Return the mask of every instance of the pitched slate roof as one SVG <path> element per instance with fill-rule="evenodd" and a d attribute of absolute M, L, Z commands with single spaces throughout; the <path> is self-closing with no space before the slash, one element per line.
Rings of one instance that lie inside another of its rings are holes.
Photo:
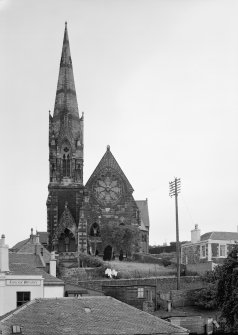
<path fill-rule="evenodd" d="M 143 225 L 147 228 L 149 228 L 150 224 L 149 217 L 148 202 L 147 198 L 146 200 L 136 200 L 136 203 L 139 209 L 141 214 L 141 218 Z"/>
<path fill-rule="evenodd" d="M 43 260 L 39 255 L 31 254 L 12 253 L 11 253 L 10 251 L 9 256 L 9 262 L 12 263 L 24 263 L 30 265 L 34 267 L 45 267 L 45 264 Z"/>
<path fill-rule="evenodd" d="M 19 242 L 9 250 L 15 253 L 28 254 L 38 254 L 41 259 L 42 257 L 42 262 L 44 265 L 45 266 L 44 262 L 48 263 L 50 260 L 50 252 L 40 243 L 42 242 L 37 242 L 36 235 L 31 235 L 30 238 L 24 240 Z M 41 257 L 41 250 L 43 251 L 43 255 Z"/>
<path fill-rule="evenodd" d="M 1 320 L 0 325 L 3 335 L 11 335 L 11 329 L 12 325 L 18 325 L 22 326 L 22 333 L 29 335 L 52 334 L 56 335 L 59 334 L 82 335 L 80 334 L 94 335 L 98 334 L 103 335 L 124 334 L 188 334 L 188 331 L 183 328 L 173 325 L 168 322 L 151 315 L 110 297 L 98 297 L 67 298 L 49 299 L 36 299 L 24 305 L 12 314 Z"/>
<path fill-rule="evenodd" d="M 201 236 L 201 241 L 208 240 L 206 239 L 217 240 L 237 240 L 238 242 L 238 232 L 222 232 L 212 231 L 214 232 L 209 232 L 202 235 Z"/>
<path fill-rule="evenodd" d="M 43 270 L 29 265 L 30 264 L 18 263 L 11 263 L 9 264 L 10 274 L 15 275 L 41 275 L 44 279 L 44 285 L 64 285 L 64 282 L 60 279 L 53 276 L 47 273 Z"/>
<path fill-rule="evenodd" d="M 12 250 L 15 252 L 19 251 L 30 239 L 30 238 L 26 239 L 25 239 L 15 244 L 11 249 Z"/>
<path fill-rule="evenodd" d="M 30 237 L 28 238 L 23 240 L 15 244 L 11 249 L 12 250 L 16 251 L 15 252 L 19 251 L 22 247 L 30 241 Z M 46 232 L 38 232 L 39 237 L 39 241 L 41 245 L 42 244 L 46 245 L 48 242 L 48 233 Z M 35 238 L 35 235 L 34 236 Z"/>
<path fill-rule="evenodd" d="M 39 241 L 40 243 L 45 245 L 48 244 L 48 234 L 49 236 L 48 232 L 37 232 L 37 233 L 39 236 Z M 16 252 L 20 250 L 27 242 L 29 242 L 31 237 L 28 238 L 23 240 L 15 244 L 11 249 L 12 250 L 14 250 Z M 35 235 L 31 236 L 35 238 L 37 236 Z"/>

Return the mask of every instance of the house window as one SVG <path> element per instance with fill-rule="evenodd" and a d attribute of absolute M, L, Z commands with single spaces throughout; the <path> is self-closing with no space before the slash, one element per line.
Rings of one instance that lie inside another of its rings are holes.
<path fill-rule="evenodd" d="M 12 328 L 12 334 L 21 334 L 22 333 L 21 328 L 19 325 L 13 325 Z"/>
<path fill-rule="evenodd" d="M 139 287 L 137 293 L 138 293 L 137 296 L 139 298 L 144 298 L 144 288 Z"/>
<path fill-rule="evenodd" d="M 206 256 L 206 245 L 204 244 L 205 245 L 201 245 L 201 258 L 205 258 Z"/>
<path fill-rule="evenodd" d="M 17 292 L 17 307 L 18 307 L 29 301 L 30 301 L 30 292 Z"/>
<path fill-rule="evenodd" d="M 226 245 L 220 245 L 219 248 L 219 257 L 226 257 Z"/>

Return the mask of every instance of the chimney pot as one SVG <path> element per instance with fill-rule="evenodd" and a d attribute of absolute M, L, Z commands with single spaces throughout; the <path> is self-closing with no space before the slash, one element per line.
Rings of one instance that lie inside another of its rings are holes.
<path fill-rule="evenodd" d="M 36 244 L 40 244 L 40 236 L 38 232 L 36 232 L 36 240 L 35 238 Z"/>
<path fill-rule="evenodd" d="M 198 229 L 198 224 L 195 224 L 195 229 L 191 230 L 191 241 L 192 243 L 196 243 L 200 241 L 200 229 Z"/>
<path fill-rule="evenodd" d="M 9 270 L 9 249 L 8 245 L 5 244 L 5 236 L 3 233 L 0 240 L 0 272 L 8 272 Z"/>

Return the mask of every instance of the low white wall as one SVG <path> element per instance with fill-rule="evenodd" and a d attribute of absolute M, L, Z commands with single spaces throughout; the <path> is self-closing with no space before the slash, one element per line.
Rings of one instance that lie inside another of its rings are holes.
<path fill-rule="evenodd" d="M 62 286 L 44 285 L 44 298 L 57 298 L 64 297 L 64 286 L 60 285 Z"/>

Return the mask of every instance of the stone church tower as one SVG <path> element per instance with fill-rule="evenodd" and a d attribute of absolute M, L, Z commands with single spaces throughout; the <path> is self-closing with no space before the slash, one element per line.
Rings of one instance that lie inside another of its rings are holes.
<path fill-rule="evenodd" d="M 50 178 L 48 188 L 49 192 L 47 202 L 47 229 L 49 236 L 49 249 L 59 251 L 57 252 L 77 251 L 77 246 L 78 240 L 77 236 L 78 232 L 78 224 L 82 215 L 82 209 L 84 193 L 83 178 L 83 153 L 84 149 L 83 136 L 83 116 L 79 116 L 78 106 L 74 81 L 72 62 L 67 27 L 67 22 L 65 28 L 56 95 L 53 116 L 49 115 L 49 160 Z"/>
<path fill-rule="evenodd" d="M 68 35 L 67 24 L 65 24 L 63 44 L 53 116 L 49 115 L 49 170 L 50 178 L 48 187 L 47 214 L 48 249 L 53 250 L 64 256 L 74 257 L 74 252 L 97 254 L 108 257 L 112 256 L 112 248 L 116 253 L 123 252 L 120 247 L 118 251 L 113 245 L 106 245 L 100 234 L 102 227 L 112 222 L 117 225 L 136 226 L 140 231 L 138 240 L 139 250 L 148 253 L 149 220 L 147 200 L 135 201 L 133 194 L 133 189 L 127 178 L 112 154 L 109 146 L 84 188 L 83 181 L 83 156 L 84 151 L 83 128 L 83 116 L 79 115 Z"/>

